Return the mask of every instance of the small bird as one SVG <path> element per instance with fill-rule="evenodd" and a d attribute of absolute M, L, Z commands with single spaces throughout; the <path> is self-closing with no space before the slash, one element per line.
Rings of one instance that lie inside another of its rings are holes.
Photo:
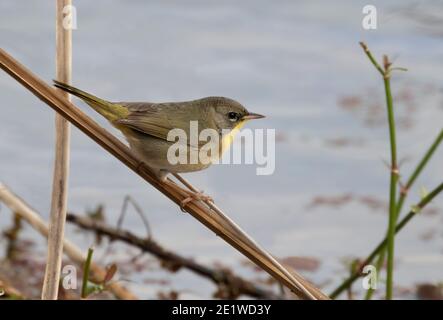
<path fill-rule="evenodd" d="M 218 143 L 218 158 L 231 145 L 234 136 L 244 124 L 248 120 L 264 118 L 263 115 L 252 113 L 235 100 L 223 97 L 208 97 L 196 100 L 181 102 L 154 103 L 146 102 L 109 102 L 67 84 L 54 80 L 54 86 L 80 98 L 105 118 L 115 127 L 120 130 L 128 142 L 131 150 L 135 152 L 145 164 L 152 169 L 160 180 L 165 181 L 168 173 L 180 173 L 198 171 L 209 167 L 211 163 L 204 163 L 198 159 L 197 163 L 181 163 L 171 164 L 167 157 L 168 149 L 176 142 L 168 140 L 168 133 L 174 129 L 181 129 L 190 136 L 190 121 L 198 121 L 198 133 L 205 129 L 215 129 L 219 136 Z M 207 142 L 199 142 L 197 146 L 190 146 L 199 149 Z"/>

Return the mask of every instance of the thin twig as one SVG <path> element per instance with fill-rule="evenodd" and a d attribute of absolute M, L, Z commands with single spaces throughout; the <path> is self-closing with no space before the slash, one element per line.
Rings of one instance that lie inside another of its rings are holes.
<path fill-rule="evenodd" d="M 0 183 L 0 200 L 14 212 L 19 215 L 44 237 L 48 237 L 48 227 L 39 214 L 5 186 Z M 79 265 L 83 265 L 84 261 L 83 252 L 74 244 L 65 238 L 63 241 L 64 249 L 64 253 L 74 262 Z M 118 283 L 113 283 L 109 285 L 109 290 L 119 299 L 133 300 L 138 298 L 137 297 Z M 97 282 L 101 282 L 105 277 L 107 270 L 92 262 L 90 269 L 92 278 Z"/>
<path fill-rule="evenodd" d="M 57 113 L 55 123 L 56 130 L 55 153 L 55 157 L 53 177 L 53 184 L 50 217 L 46 268 L 42 291 L 42 299 L 49 299 L 53 300 L 57 299 L 59 284 L 63 251 L 63 243 L 65 220 L 67 207 L 69 164 L 70 126 L 67 120 Z M 72 57 L 72 29 L 64 27 L 64 21 L 63 10 L 66 6 L 71 5 L 71 0 L 56 0 L 56 76 L 57 80 L 67 83 L 71 83 Z M 69 94 L 60 92 L 66 99 L 70 99 Z"/>
<path fill-rule="evenodd" d="M 141 218 L 146 230 L 147 235 L 147 239 L 151 239 L 152 235 L 152 230 L 150 226 L 150 224 L 143 211 L 136 201 L 129 195 L 125 195 L 121 211 L 119 217 L 117 221 L 117 230 L 120 230 L 122 226 L 128 207 L 128 203 L 132 203 L 136 211 L 140 218 Z M 105 258 L 110 253 L 112 245 L 112 241 L 109 241 L 106 248 L 103 253 L 102 258 Z"/>
<path fill-rule="evenodd" d="M 190 258 L 184 257 L 165 248 L 152 238 L 148 239 L 141 238 L 128 231 L 114 228 L 99 221 L 96 221 L 87 217 L 75 215 L 71 213 L 67 213 L 67 221 L 74 224 L 83 229 L 93 231 L 100 235 L 108 236 L 111 240 L 118 240 L 136 247 L 144 252 L 148 252 L 164 262 L 174 270 L 176 270 L 182 267 L 196 274 L 209 279 L 219 286 L 223 285 L 225 290 L 229 290 L 229 298 L 233 298 L 239 295 L 244 294 L 255 298 L 266 299 L 271 299 L 282 298 L 269 291 L 261 288 L 253 283 L 246 280 L 226 270 L 212 268 L 197 262 Z"/>
<path fill-rule="evenodd" d="M 117 229 L 121 229 L 127 209 L 129 203 L 131 203 L 135 209 L 137 213 L 141 219 L 145 227 L 147 235 L 147 239 L 150 239 L 152 236 L 152 230 L 150 226 L 149 222 L 143 212 L 143 211 L 136 201 L 130 196 L 126 195 L 123 202 L 121 213 L 118 220 L 117 225 Z"/>
<path fill-rule="evenodd" d="M 424 156 L 418 164 L 410 177 L 407 182 L 405 186 L 406 192 L 409 190 L 416 180 L 431 158 L 440 144 L 443 140 L 443 129 L 442 129 L 439 134 L 434 141 L 427 151 Z M 401 205 L 400 208 L 401 210 Z"/>
<path fill-rule="evenodd" d="M 189 196 L 189 192 L 181 188 L 171 180 L 164 182 L 158 179 L 154 172 L 132 153 L 129 148 L 116 138 L 97 124 L 74 105 L 65 99 L 54 90 L 11 57 L 4 50 L 0 49 L 0 67 L 44 102 L 62 115 L 100 145 L 132 170 L 178 205 Z M 212 211 L 202 201 L 193 201 L 186 204 L 186 209 L 191 215 L 210 229 L 281 283 L 285 285 L 298 296 L 305 299 L 329 299 L 322 292 L 295 272 L 290 272 L 277 261 L 269 258 L 269 254 L 263 251 L 258 252 L 256 247 L 252 246 L 245 235 L 234 225 L 228 225 L 228 222 Z"/>

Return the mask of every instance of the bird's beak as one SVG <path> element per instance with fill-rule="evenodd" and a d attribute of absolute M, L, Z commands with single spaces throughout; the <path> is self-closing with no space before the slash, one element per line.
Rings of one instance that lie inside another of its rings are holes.
<path fill-rule="evenodd" d="M 265 117 L 266 116 L 255 113 L 249 113 L 241 118 L 243 119 L 241 120 L 249 120 L 265 118 Z"/>

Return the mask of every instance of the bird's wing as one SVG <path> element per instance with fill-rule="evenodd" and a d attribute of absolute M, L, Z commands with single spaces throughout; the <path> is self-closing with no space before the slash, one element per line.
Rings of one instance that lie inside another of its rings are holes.
<path fill-rule="evenodd" d="M 185 131 L 189 141 L 189 132 L 190 120 L 202 120 L 201 117 L 204 116 L 204 110 L 198 117 L 201 119 L 193 119 L 189 112 L 186 103 L 140 103 L 134 102 L 130 103 L 120 102 L 118 103 L 128 108 L 129 114 L 126 118 L 117 120 L 116 123 L 123 125 L 138 131 L 155 137 L 160 139 L 167 140 L 168 134 L 172 129 L 181 129 Z M 185 121 L 181 119 L 189 119 Z M 200 132 L 203 128 L 199 128 Z"/>
<path fill-rule="evenodd" d="M 166 110 L 162 110 L 158 105 L 149 103 L 120 103 L 128 108 L 129 112 L 128 116 L 125 118 L 117 120 L 116 123 L 120 124 L 149 135 L 165 140 L 167 140 L 168 132 L 173 128 L 167 116 Z"/>

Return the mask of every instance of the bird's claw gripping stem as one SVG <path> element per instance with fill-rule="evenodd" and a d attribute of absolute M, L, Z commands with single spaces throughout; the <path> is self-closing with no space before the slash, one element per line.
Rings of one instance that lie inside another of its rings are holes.
<path fill-rule="evenodd" d="M 204 194 L 204 192 L 202 191 L 197 192 L 187 191 L 189 195 L 189 196 L 181 201 L 180 206 L 181 211 L 186 212 L 185 210 L 185 206 L 189 203 L 193 201 L 213 202 L 214 202 L 212 198 L 208 195 Z"/>

